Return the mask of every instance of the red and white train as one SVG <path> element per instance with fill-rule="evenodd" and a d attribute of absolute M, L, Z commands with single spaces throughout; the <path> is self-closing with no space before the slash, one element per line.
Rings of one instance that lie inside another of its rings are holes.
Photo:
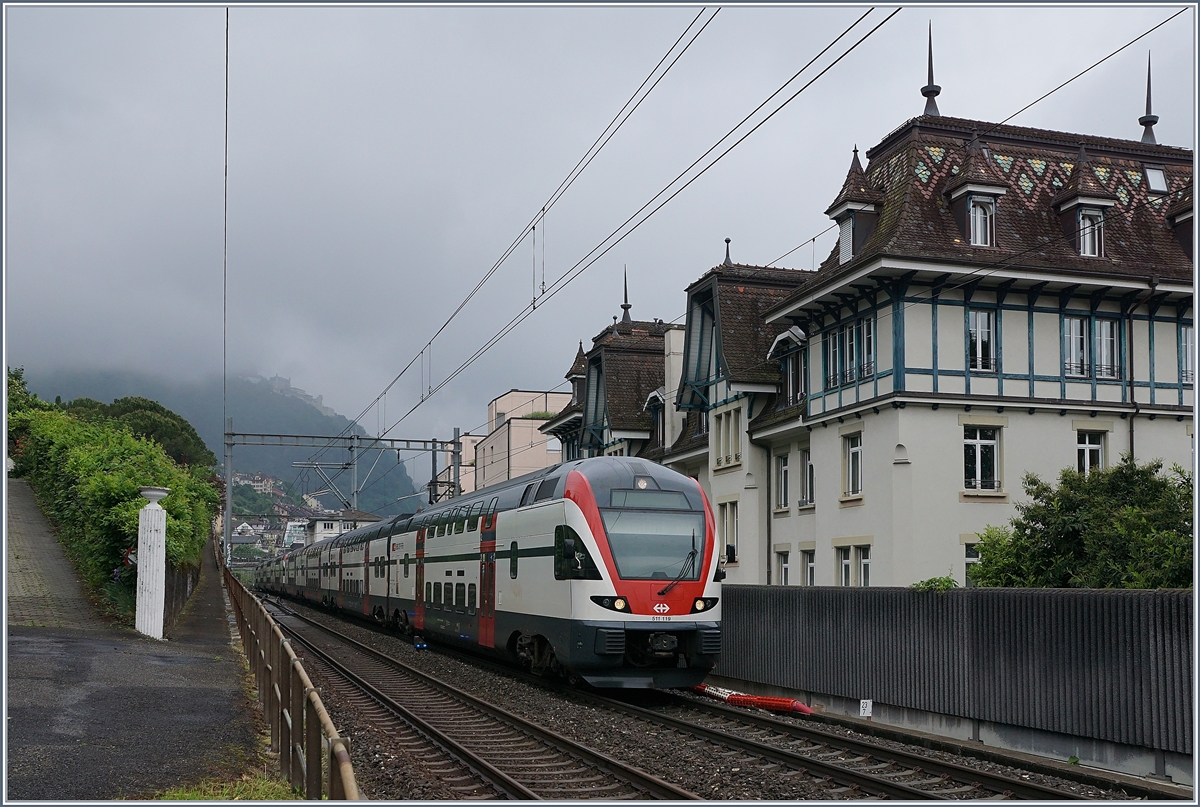
<path fill-rule="evenodd" d="M 258 566 L 254 583 L 261 590 L 321 604 L 428 638 L 507 657 L 535 672 L 553 672 L 600 687 L 686 687 L 699 684 L 716 663 L 721 643 L 720 567 L 711 508 L 698 482 L 664 467 L 634 458 L 602 457 L 568 462 L 440 503 L 420 513 L 365 527 L 298 549 Z"/>

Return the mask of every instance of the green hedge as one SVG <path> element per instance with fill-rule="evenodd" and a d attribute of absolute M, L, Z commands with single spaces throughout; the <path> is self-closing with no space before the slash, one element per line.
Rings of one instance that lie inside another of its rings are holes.
<path fill-rule="evenodd" d="M 123 569 L 122 552 L 137 545 L 138 513 L 146 501 L 139 493 L 140 486 L 163 486 L 172 491 L 160 504 L 166 511 L 166 550 L 169 563 L 176 567 L 198 565 L 219 503 L 219 493 L 208 469 L 182 467 L 174 463 L 157 443 L 134 436 L 114 423 L 85 423 L 58 409 L 29 408 L 9 414 L 10 453 L 16 465 L 13 474 L 28 478 L 44 511 L 58 526 L 60 540 L 91 592 L 104 595 L 112 609 L 126 616 L 131 614 L 135 577 Z"/>

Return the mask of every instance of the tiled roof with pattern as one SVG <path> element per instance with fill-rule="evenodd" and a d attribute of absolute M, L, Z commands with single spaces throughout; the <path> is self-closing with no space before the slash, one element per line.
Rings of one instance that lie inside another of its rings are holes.
<path fill-rule="evenodd" d="M 1007 126 L 985 134 L 991 124 L 972 121 L 920 118 L 908 123 L 867 154 L 873 156 L 867 170 L 868 178 L 886 194 L 875 231 L 852 260 L 840 265 L 837 244 L 815 274 L 776 311 L 803 296 L 856 272 L 861 266 L 884 256 L 928 260 L 999 269 L 1008 267 L 1096 277 L 1143 278 L 1150 276 L 1191 283 L 1193 265 L 1174 238 L 1165 214 L 1173 201 L 1192 189 L 1191 151 L 1184 149 Z M 961 170 L 972 129 L 979 131 L 996 173 L 1006 187 L 995 214 L 996 247 L 975 247 L 955 223 L 942 191 L 950 177 Z M 1081 141 L 1087 148 L 1091 173 L 1099 188 L 1117 200 L 1105 217 L 1105 254 L 1103 258 L 1081 257 L 1052 208 L 1052 199 L 1074 178 Z M 1148 159 L 1163 165 L 1169 191 L 1166 195 L 1149 195 L 1143 170 Z M 965 132 L 956 138 L 924 123 L 937 119 Z"/>
<path fill-rule="evenodd" d="M 1063 186 L 1050 201 L 1051 210 L 1057 209 L 1060 204 L 1075 198 L 1086 197 L 1113 200 L 1117 199 L 1116 194 L 1101 183 L 1095 168 L 1087 156 L 1085 147 L 1081 147 L 1076 162 L 1076 170 L 1072 171 L 1069 178 L 1064 182 Z"/>
<path fill-rule="evenodd" d="M 978 138 L 973 135 L 973 139 L 968 147 L 959 171 L 948 178 L 943 192 L 949 196 L 958 188 L 970 184 L 995 187 L 1003 187 L 1007 184 L 999 175 L 997 169 L 993 167 L 992 162 L 984 152 L 979 144 Z"/>

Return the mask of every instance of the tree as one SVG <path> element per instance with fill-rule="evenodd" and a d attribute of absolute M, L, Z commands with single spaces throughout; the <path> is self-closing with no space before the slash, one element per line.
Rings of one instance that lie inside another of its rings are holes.
<path fill-rule="evenodd" d="M 50 409 L 54 407 L 47 402 L 39 400 L 37 394 L 30 391 L 24 376 L 24 367 L 13 368 L 9 367 L 7 371 L 7 382 L 6 386 L 7 408 L 9 415 L 31 409 Z"/>
<path fill-rule="evenodd" d="M 139 397 L 118 398 L 110 406 L 89 398 L 80 398 L 65 404 L 66 410 L 82 420 L 95 422 L 107 420 L 119 423 L 126 427 L 132 434 L 150 439 L 159 444 L 173 460 L 184 465 L 215 466 L 217 458 L 206 446 L 190 423 L 179 415 L 154 401 Z"/>
<path fill-rule="evenodd" d="M 1056 487 L 1029 473 L 1022 482 L 1029 501 L 1017 505 L 1018 514 L 1007 527 L 988 526 L 980 535 L 980 562 L 969 569 L 972 581 L 983 586 L 1107 588 L 1190 588 L 1192 584 L 1193 478 L 1177 465 L 1170 474 L 1163 474 L 1161 459 L 1140 465 L 1127 456 L 1116 466 L 1083 474 L 1071 469 L 1062 470 Z"/>

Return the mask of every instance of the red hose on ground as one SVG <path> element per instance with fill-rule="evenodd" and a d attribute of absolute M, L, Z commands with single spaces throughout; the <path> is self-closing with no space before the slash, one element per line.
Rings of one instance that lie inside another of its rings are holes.
<path fill-rule="evenodd" d="M 770 711 L 789 713 L 813 714 L 814 710 L 798 700 L 784 697 L 758 696 L 739 693 L 727 689 L 702 684 L 691 688 L 698 693 L 737 706 L 759 708 Z"/>

